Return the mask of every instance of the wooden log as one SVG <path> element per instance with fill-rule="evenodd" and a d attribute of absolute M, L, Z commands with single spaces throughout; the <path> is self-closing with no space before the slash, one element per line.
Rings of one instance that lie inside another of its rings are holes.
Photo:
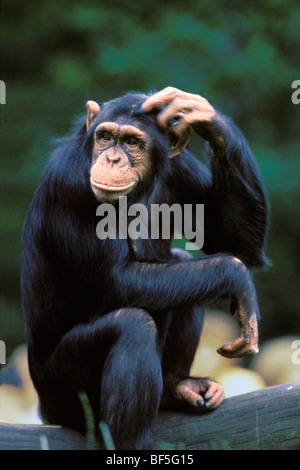
<path fill-rule="evenodd" d="M 174 443 L 183 442 L 187 449 L 194 450 L 293 450 L 300 449 L 300 382 L 269 387 L 261 390 L 225 399 L 220 407 L 214 411 L 201 415 L 197 414 L 162 412 L 160 413 L 154 430 L 156 439 Z"/>
<path fill-rule="evenodd" d="M 162 441 L 175 444 L 176 448 L 185 448 L 191 450 L 271 450 L 300 449 L 300 382 L 270 387 L 257 391 L 229 398 L 216 410 L 204 414 L 198 411 L 174 412 L 160 412 L 154 427 L 155 440 L 160 448 Z M 74 431 L 58 426 L 0 423 L 0 450 L 79 450 L 96 449 L 97 445 L 91 445 L 79 434 Z"/>
<path fill-rule="evenodd" d="M 72 430 L 67 429 L 60 426 L 42 425 L 14 424 L 0 422 L 0 450 L 87 450 L 97 448 L 97 446 L 91 446 L 82 435 Z"/>

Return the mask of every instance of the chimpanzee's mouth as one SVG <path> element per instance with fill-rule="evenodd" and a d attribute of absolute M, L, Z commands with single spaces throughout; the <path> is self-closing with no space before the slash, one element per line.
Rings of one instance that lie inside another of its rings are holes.
<path fill-rule="evenodd" d="M 138 181 L 133 181 L 129 183 L 126 185 L 119 186 L 95 182 L 91 177 L 91 184 L 95 187 L 102 190 L 107 191 L 124 191 L 129 189 L 133 187 L 137 182 Z"/>

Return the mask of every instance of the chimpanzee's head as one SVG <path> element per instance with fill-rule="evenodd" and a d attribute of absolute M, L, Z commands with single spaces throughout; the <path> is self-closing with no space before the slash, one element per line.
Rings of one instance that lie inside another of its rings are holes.
<path fill-rule="evenodd" d="M 87 131 L 93 131 L 94 141 L 92 165 L 90 175 L 91 186 L 95 195 L 102 200 L 111 202 L 136 190 L 147 182 L 152 181 L 155 173 L 163 164 L 167 165 L 169 159 L 181 153 L 187 144 L 189 132 L 179 138 L 172 132 L 172 126 L 166 131 L 158 127 L 156 117 L 162 108 L 155 108 L 149 113 L 145 113 L 142 107 L 143 102 L 150 96 L 144 94 L 136 93 L 130 93 L 124 96 L 105 103 L 100 108 L 99 104 L 93 101 L 87 101 L 87 116 L 86 125 Z"/>

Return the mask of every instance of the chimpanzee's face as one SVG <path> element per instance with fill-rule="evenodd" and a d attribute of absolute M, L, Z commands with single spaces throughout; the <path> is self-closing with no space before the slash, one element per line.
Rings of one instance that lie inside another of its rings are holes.
<path fill-rule="evenodd" d="M 116 122 L 102 122 L 97 127 L 95 133 L 95 140 L 93 158 L 93 162 L 91 170 L 91 186 L 96 196 L 105 201 L 112 201 L 131 192 L 141 180 L 146 177 L 150 167 L 150 139 L 146 132 L 131 124 L 123 124 Z"/>
<path fill-rule="evenodd" d="M 88 101 L 87 130 L 97 117 L 97 125 L 94 132 L 94 147 L 90 177 L 91 187 L 95 195 L 103 201 L 112 202 L 136 189 L 143 182 L 151 180 L 151 171 L 160 155 L 167 159 L 179 154 L 187 143 L 189 138 L 179 139 L 169 131 L 160 129 L 157 123 L 157 115 L 160 111 L 160 107 L 149 113 L 144 113 L 142 103 L 147 99 L 146 95 L 133 94 L 105 103 L 100 111 L 100 107 L 96 102 Z"/>

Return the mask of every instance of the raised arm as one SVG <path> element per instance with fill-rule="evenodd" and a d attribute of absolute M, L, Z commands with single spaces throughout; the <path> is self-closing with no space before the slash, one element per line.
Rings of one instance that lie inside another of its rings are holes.
<path fill-rule="evenodd" d="M 260 172 L 254 157 L 245 138 L 240 131 L 230 119 L 219 112 L 203 97 L 183 92 L 174 88 L 168 87 L 149 98 L 143 105 L 146 112 L 157 106 L 166 106 L 158 116 L 159 125 L 178 135 L 185 135 L 191 127 L 203 138 L 208 142 L 211 159 L 211 173 L 199 162 L 186 151 L 172 161 L 176 181 L 175 185 L 178 189 L 178 198 L 181 203 L 205 203 L 205 232 L 204 251 L 209 254 L 219 252 L 230 253 L 239 258 L 248 266 L 261 266 L 265 264 L 264 248 L 268 219 L 268 204 Z"/>

